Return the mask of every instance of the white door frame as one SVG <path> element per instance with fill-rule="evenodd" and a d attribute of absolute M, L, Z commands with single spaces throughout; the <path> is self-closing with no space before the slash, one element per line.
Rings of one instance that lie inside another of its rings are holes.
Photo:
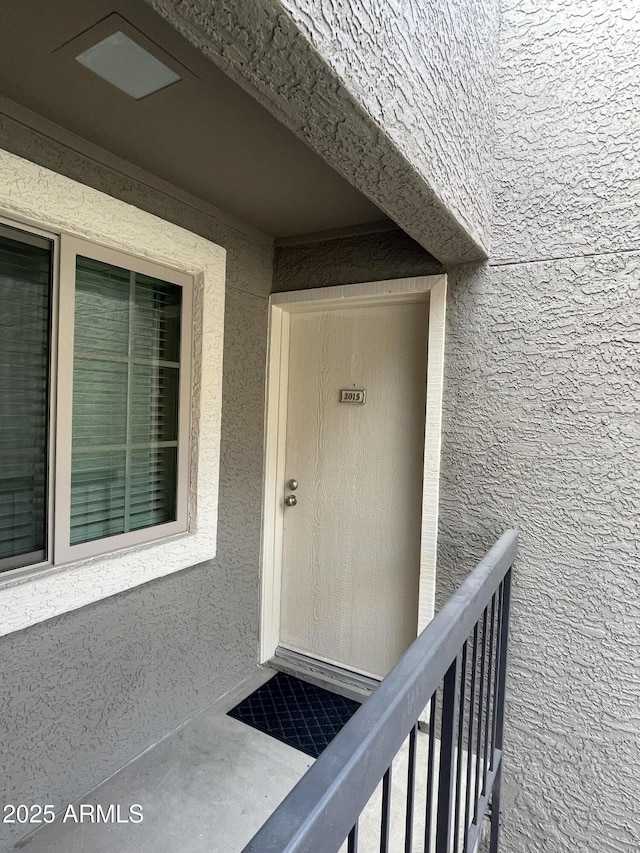
<path fill-rule="evenodd" d="M 418 614 L 418 634 L 422 631 L 433 617 L 435 608 L 435 592 L 444 347 L 447 278 L 443 274 L 272 294 L 269 304 L 269 333 L 267 353 L 267 372 L 261 551 L 261 592 L 259 662 L 264 663 L 273 657 L 279 644 L 285 473 L 285 459 L 290 317 L 292 313 L 429 301 L 429 314 L 422 522 Z"/>

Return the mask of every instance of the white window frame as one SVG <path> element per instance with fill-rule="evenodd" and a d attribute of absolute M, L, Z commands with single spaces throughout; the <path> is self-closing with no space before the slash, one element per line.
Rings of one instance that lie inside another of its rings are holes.
<path fill-rule="evenodd" d="M 188 522 L 189 468 L 189 438 L 190 432 L 193 302 L 193 277 L 143 259 L 63 234 L 60 239 L 59 266 L 57 345 L 56 420 L 51 424 L 55 432 L 56 453 L 53 472 L 54 486 L 54 525 L 50 533 L 53 538 L 53 561 L 56 565 L 154 541 L 187 531 Z M 76 276 L 76 256 L 87 257 L 177 285 L 182 289 L 179 405 L 176 516 L 174 521 L 74 545 L 70 545 L 71 513 L 72 424 L 73 405 L 74 333 Z"/>
<path fill-rule="evenodd" d="M 0 217 L 10 225 L 48 237 L 75 238 L 180 272 L 192 278 L 194 287 L 192 396 L 190 434 L 188 512 L 187 530 L 150 542 L 136 544 L 108 553 L 79 558 L 77 552 L 61 565 L 41 564 L 0 573 L 0 632 L 1 636 L 210 559 L 216 555 L 217 532 L 225 272 L 225 250 L 218 245 L 148 213 L 0 149 Z M 55 513 L 54 528 L 59 522 L 53 500 L 49 508 Z M 52 397 L 57 394 L 52 381 Z"/>

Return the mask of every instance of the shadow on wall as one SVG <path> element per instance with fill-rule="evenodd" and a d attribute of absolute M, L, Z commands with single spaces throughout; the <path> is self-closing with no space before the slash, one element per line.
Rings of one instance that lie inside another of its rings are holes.
<path fill-rule="evenodd" d="M 389 231 L 294 245 L 280 245 L 275 249 L 273 284 L 273 292 L 284 292 L 303 289 L 436 274 L 444 271 L 442 264 L 402 230 L 396 228 Z"/>

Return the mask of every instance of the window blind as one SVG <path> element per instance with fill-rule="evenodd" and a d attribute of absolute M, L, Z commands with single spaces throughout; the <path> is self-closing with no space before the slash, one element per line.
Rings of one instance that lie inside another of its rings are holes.
<path fill-rule="evenodd" d="M 176 520 L 180 358 L 181 288 L 176 285 L 79 255 L 76 260 L 71 501 L 71 544 L 79 544 Z"/>
<path fill-rule="evenodd" d="M 52 243 L 43 238 L 0 225 L 0 571 L 44 561 L 47 551 L 50 324 Z"/>

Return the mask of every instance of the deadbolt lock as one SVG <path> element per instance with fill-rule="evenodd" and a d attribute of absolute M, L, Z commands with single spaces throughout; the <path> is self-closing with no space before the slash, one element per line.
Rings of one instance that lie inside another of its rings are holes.
<path fill-rule="evenodd" d="M 288 481 L 288 488 L 292 491 L 294 491 L 298 489 L 299 484 L 297 480 L 293 479 L 292 479 Z"/>

